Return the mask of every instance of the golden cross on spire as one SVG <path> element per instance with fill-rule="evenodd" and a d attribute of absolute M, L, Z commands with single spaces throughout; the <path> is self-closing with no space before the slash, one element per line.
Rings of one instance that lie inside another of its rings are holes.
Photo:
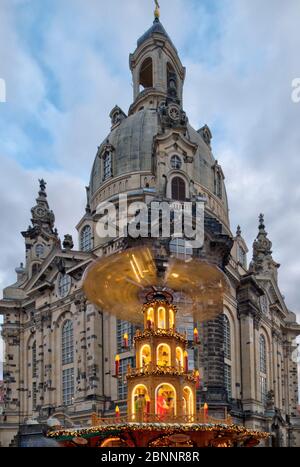
<path fill-rule="evenodd" d="M 154 0 L 155 2 L 156 7 L 154 13 L 155 18 L 158 19 L 159 19 L 160 15 L 160 6 L 158 2 L 158 0 Z"/>

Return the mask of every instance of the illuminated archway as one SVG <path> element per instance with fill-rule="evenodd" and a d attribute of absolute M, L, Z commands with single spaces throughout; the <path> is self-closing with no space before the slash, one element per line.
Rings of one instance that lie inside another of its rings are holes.
<path fill-rule="evenodd" d="M 148 396 L 148 390 L 146 386 L 142 384 L 138 384 L 133 388 L 132 393 L 132 398 L 131 402 L 132 402 L 131 410 L 133 417 L 133 419 L 136 419 L 143 418 L 143 416 L 146 412 L 146 396 Z"/>
<path fill-rule="evenodd" d="M 169 309 L 169 327 L 170 329 L 174 329 L 175 325 L 174 312 L 172 309 Z"/>
<path fill-rule="evenodd" d="M 169 345 L 164 343 L 160 344 L 159 344 L 157 348 L 157 365 L 160 366 L 164 367 L 165 366 L 171 366 L 171 350 Z"/>
<path fill-rule="evenodd" d="M 176 364 L 179 369 L 183 369 L 184 365 L 184 356 L 183 351 L 181 347 L 176 347 Z"/>
<path fill-rule="evenodd" d="M 157 311 L 158 315 L 158 328 L 162 329 L 166 329 L 166 311 L 164 307 L 159 307 Z"/>
<path fill-rule="evenodd" d="M 147 344 L 146 344 L 142 346 L 140 352 L 140 367 L 143 368 L 150 364 L 151 362 L 151 349 L 149 345 Z"/>
<path fill-rule="evenodd" d="M 185 415 L 194 415 L 194 398 L 193 393 L 190 387 L 186 386 L 183 390 L 183 406 Z"/>
<path fill-rule="evenodd" d="M 153 325 L 154 321 L 154 311 L 153 307 L 149 307 L 151 308 L 148 308 L 146 316 L 146 327 L 149 329 L 151 329 Z"/>
<path fill-rule="evenodd" d="M 155 413 L 160 416 L 161 419 L 167 418 L 176 415 L 176 405 L 177 401 L 176 392 L 174 386 L 168 383 L 163 383 L 156 387 L 155 394 Z"/>

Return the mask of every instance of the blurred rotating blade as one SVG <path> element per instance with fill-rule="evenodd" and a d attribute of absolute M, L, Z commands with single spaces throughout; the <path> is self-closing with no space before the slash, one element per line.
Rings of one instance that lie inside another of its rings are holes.
<path fill-rule="evenodd" d="M 129 321 L 135 324 L 140 324 L 144 321 L 141 312 L 141 302 L 140 295 L 143 290 L 158 285 L 157 271 L 151 250 L 145 247 L 130 249 L 105 257 L 100 258 L 90 265 L 84 276 L 83 283 L 84 290 L 86 295 L 89 300 L 103 311 L 110 313 L 122 320 Z"/>
<path fill-rule="evenodd" d="M 173 295 L 174 301 L 178 306 L 178 315 L 184 317 L 193 316 L 194 321 L 204 321 L 216 318 L 223 310 L 223 297 L 229 290 L 229 283 L 224 273 L 216 266 L 198 259 L 183 260 L 171 258 L 165 260 L 168 265 L 164 277 L 159 277 L 153 253 L 150 248 L 141 247 L 125 250 L 110 256 L 99 258 L 86 270 L 83 282 L 84 291 L 88 299 L 103 311 L 110 313 L 122 320 L 129 321 L 135 324 L 140 324 L 144 321 L 141 312 L 141 305 L 149 291 L 165 289 Z"/>
<path fill-rule="evenodd" d="M 197 259 L 191 259 L 184 261 L 173 257 L 169 262 L 165 277 L 165 284 L 175 292 L 174 300 L 178 306 L 178 316 L 189 316 L 193 315 L 195 322 L 208 321 L 216 318 L 223 310 L 223 305 L 224 295 L 229 293 L 229 282 L 224 272 L 215 265 L 203 260 Z"/>

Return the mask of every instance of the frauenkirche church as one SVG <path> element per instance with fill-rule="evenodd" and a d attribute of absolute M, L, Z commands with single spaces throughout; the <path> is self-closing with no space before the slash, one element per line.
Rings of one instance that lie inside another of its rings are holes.
<path fill-rule="evenodd" d="M 47 201 L 46 182 L 40 179 L 36 203 L 31 212 L 31 224 L 22 234 L 25 246 L 25 261 L 16 269 L 17 281 L 4 289 L 0 310 L 4 320 L 2 333 L 5 345 L 4 381 L 5 387 L 5 403 L 0 428 L 2 445 L 13 445 L 18 431 L 32 422 L 43 424 L 50 418 L 59 419 L 64 426 L 88 426 L 93 414 L 102 417 L 113 415 L 117 409 L 125 415 L 130 381 L 126 375 L 135 364 L 133 342 L 137 345 L 139 334 L 136 323 L 119 318 L 91 302 L 83 291 L 83 281 L 87 268 L 98 258 L 105 258 L 143 243 L 141 239 L 120 238 L 100 239 L 95 228 L 100 217 L 96 207 L 105 200 L 117 204 L 119 194 L 127 194 L 128 203 L 142 201 L 149 205 L 155 201 L 177 202 L 205 200 L 204 245 L 199 249 L 188 248 L 183 238 L 148 239 L 155 256 L 165 264 L 172 258 L 188 261 L 195 256 L 223 271 L 229 285 L 217 317 L 204 322 L 195 322 L 192 313 L 177 320 L 177 328 L 186 338 L 186 365 L 200 377 L 197 387 L 197 408 L 207 406 L 211 417 L 222 418 L 222 414 L 229 414 L 235 423 L 251 429 L 270 433 L 272 446 L 300 446 L 300 425 L 297 416 L 298 394 L 297 362 L 293 356 L 295 339 L 300 333 L 295 314 L 288 309 L 278 286 L 278 265 L 272 255 L 272 244 L 268 237 L 263 214 L 259 218 L 258 233 L 247 261 L 248 250 L 239 227 L 233 232 L 230 225 L 228 204 L 222 168 L 213 155 L 211 130 L 205 125 L 199 129 L 193 129 L 184 110 L 183 92 L 186 70 L 182 64 L 177 50 L 162 24 L 157 11 L 153 25 L 138 39 L 136 50 L 129 56 L 133 85 L 133 101 L 127 113 L 117 106 L 110 113 L 110 133 L 100 145 L 96 154 L 87 191 L 86 209 L 78 223 L 79 249 L 75 251 L 72 236 L 66 235 L 61 240 L 55 227 L 55 217 Z M 168 346 L 159 345 L 156 367 L 169 366 Z M 150 348 L 144 347 L 140 365 L 149 365 Z M 177 396 L 172 393 L 164 410 L 169 410 Z M 142 388 L 132 400 L 132 404 L 139 404 Z M 97 287 L 100 298 L 105 283 L 98 282 Z M 156 395 L 165 404 L 163 391 Z M 184 299 L 177 294 L 178 304 Z M 122 316 L 126 319 L 126 304 Z M 179 360 L 184 357 L 179 348 Z"/>

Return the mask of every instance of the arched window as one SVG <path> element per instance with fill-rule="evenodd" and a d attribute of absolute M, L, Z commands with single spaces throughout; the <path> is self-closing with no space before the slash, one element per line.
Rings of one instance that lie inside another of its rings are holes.
<path fill-rule="evenodd" d="M 62 328 L 62 341 L 61 345 L 62 357 L 62 365 L 73 363 L 74 354 L 73 335 L 73 324 L 71 320 L 67 320 L 64 324 Z"/>
<path fill-rule="evenodd" d="M 132 392 L 132 402 L 131 400 L 132 410 L 133 420 L 143 421 L 143 417 L 146 413 L 146 400 L 149 396 L 147 387 L 143 384 L 137 384 L 139 385 L 135 386 Z"/>
<path fill-rule="evenodd" d="M 183 414 L 189 416 L 194 415 L 194 400 L 193 393 L 190 387 L 186 386 L 183 390 Z"/>
<path fill-rule="evenodd" d="M 92 248 L 92 231 L 91 226 L 87 225 L 81 230 L 80 241 L 80 246 L 81 250 L 86 252 L 91 250 Z"/>
<path fill-rule="evenodd" d="M 184 360 L 183 349 L 180 347 L 176 347 L 176 365 L 180 371 L 181 370 L 182 370 L 184 366 Z"/>
<path fill-rule="evenodd" d="M 185 181 L 180 177 L 174 177 L 172 180 L 172 190 L 171 188 L 172 194 L 172 199 L 179 201 L 185 201 L 186 199 L 186 188 Z"/>
<path fill-rule="evenodd" d="M 169 310 L 169 327 L 170 329 L 174 329 L 175 322 L 174 311 L 170 309 Z"/>
<path fill-rule="evenodd" d="M 266 374 L 267 370 L 267 366 L 266 347 L 266 343 L 265 338 L 261 333 L 260 338 L 260 371 L 265 374 Z"/>
<path fill-rule="evenodd" d="M 223 315 L 223 325 L 224 345 L 224 355 L 226 359 L 231 360 L 231 332 L 230 323 L 228 317 L 225 315 Z"/>
<path fill-rule="evenodd" d="M 103 180 L 105 180 L 111 177 L 112 175 L 112 156 L 110 151 L 106 151 L 103 156 Z"/>
<path fill-rule="evenodd" d="M 261 333 L 259 340 L 259 347 L 260 351 L 259 355 L 260 361 L 259 359 L 260 375 L 260 391 L 261 401 L 264 405 L 266 403 L 267 393 L 267 355 L 266 342 L 265 338 Z"/>
<path fill-rule="evenodd" d="M 74 400 L 74 375 L 73 360 L 74 362 L 73 324 L 71 320 L 67 320 L 63 325 L 62 330 L 61 352 L 62 358 L 62 399 L 64 405 L 71 405 Z"/>
<path fill-rule="evenodd" d="M 165 383 L 160 385 L 156 388 L 155 395 L 155 411 L 157 415 L 159 415 L 162 420 L 169 417 L 167 416 L 172 416 L 176 415 L 176 391 L 174 387 L 170 384 Z"/>
<path fill-rule="evenodd" d="M 165 344 L 160 344 L 157 348 L 157 365 L 162 367 L 171 366 L 171 353 L 169 345 Z"/>
<path fill-rule="evenodd" d="M 167 65 L 167 82 L 168 94 L 172 97 L 177 97 L 177 76 L 175 71 L 173 67 L 169 62 Z"/>
<path fill-rule="evenodd" d="M 247 257 L 246 253 L 244 249 L 241 245 L 238 245 L 238 260 L 241 265 L 245 268 L 247 267 Z"/>
<path fill-rule="evenodd" d="M 222 198 L 222 176 L 219 170 L 215 172 L 215 194 L 220 198 Z"/>
<path fill-rule="evenodd" d="M 146 344 L 142 346 L 140 353 L 140 367 L 143 368 L 148 366 L 151 362 L 151 350 L 149 345 L 147 344 Z"/>
<path fill-rule="evenodd" d="M 154 87 L 153 86 L 153 65 L 152 58 L 148 57 L 144 61 L 141 66 L 139 80 L 139 84 L 144 89 L 141 89 L 141 90 Z"/>
<path fill-rule="evenodd" d="M 224 380 L 225 386 L 227 393 L 228 398 L 232 398 L 232 373 L 231 350 L 231 328 L 229 319 L 224 313 L 223 318 L 223 334 L 224 356 Z"/>
<path fill-rule="evenodd" d="M 58 283 L 58 294 L 60 298 L 65 298 L 69 293 L 71 286 L 71 277 L 67 274 L 62 274 L 62 272 L 59 276 Z"/>
<path fill-rule="evenodd" d="M 154 321 L 154 311 L 153 307 L 149 307 L 151 308 L 148 308 L 146 316 L 146 327 L 147 329 L 151 329 L 153 327 Z"/>
<path fill-rule="evenodd" d="M 166 329 L 166 309 L 163 307 L 159 307 L 157 311 L 158 315 L 158 328 L 162 329 Z"/>

